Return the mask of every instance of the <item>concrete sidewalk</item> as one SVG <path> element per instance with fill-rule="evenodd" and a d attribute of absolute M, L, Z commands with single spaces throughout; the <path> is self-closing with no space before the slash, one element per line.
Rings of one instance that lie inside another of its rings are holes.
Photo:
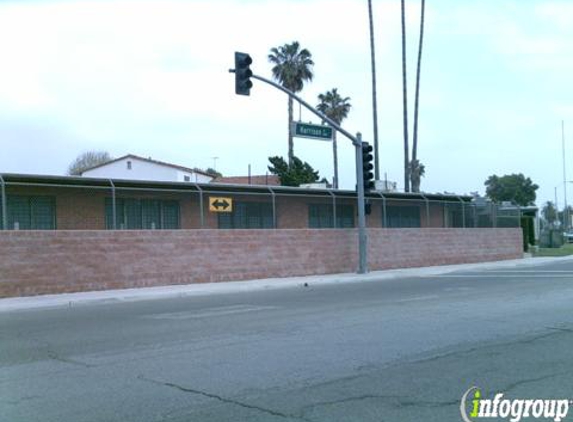
<path fill-rule="evenodd" d="M 270 289 L 301 287 L 306 284 L 315 286 L 342 283 L 380 281 L 400 278 L 423 277 L 445 274 L 457 271 L 476 271 L 500 269 L 519 268 L 541 265 L 551 262 L 573 260 L 573 256 L 565 257 L 535 258 L 467 264 L 376 271 L 366 274 L 346 273 L 286 278 L 260 279 L 256 280 L 152 287 L 145 288 L 99 291 L 0 299 L 0 312 L 40 308 L 49 308 L 68 307 L 87 304 L 150 300 L 166 298 L 234 293 Z"/>

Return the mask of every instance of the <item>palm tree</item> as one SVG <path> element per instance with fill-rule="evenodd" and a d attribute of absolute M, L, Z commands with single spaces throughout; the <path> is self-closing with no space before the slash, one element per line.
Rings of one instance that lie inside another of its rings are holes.
<path fill-rule="evenodd" d="M 406 37 L 405 14 L 405 0 L 401 0 L 401 14 L 402 36 L 402 68 L 403 90 L 403 116 L 404 124 L 403 122 L 404 142 L 404 189 L 406 193 L 410 191 L 409 185 L 410 177 L 409 164 L 409 147 L 408 124 L 407 90 L 407 79 L 406 56 Z"/>
<path fill-rule="evenodd" d="M 339 125 L 348 116 L 351 106 L 349 97 L 342 98 L 338 93 L 337 88 L 334 88 L 330 91 L 325 92 L 327 93 L 317 95 L 320 102 L 317 106 L 317 110 L 321 112 Z M 333 153 L 334 169 L 333 188 L 337 189 L 339 184 L 338 171 L 337 145 L 336 136 L 336 131 L 333 131 Z"/>
<path fill-rule="evenodd" d="M 368 0 L 369 21 L 370 31 L 371 60 L 372 89 L 373 117 L 374 152 L 375 162 L 374 168 L 375 170 L 375 179 L 380 180 L 379 148 L 378 141 L 378 130 L 377 107 L 376 77 L 375 60 L 375 54 L 374 31 L 373 23 L 372 0 Z"/>
<path fill-rule="evenodd" d="M 305 82 L 312 81 L 313 77 L 312 67 L 314 64 L 311 53 L 306 49 L 301 49 L 298 42 L 294 40 L 291 44 L 287 44 L 271 49 L 267 59 L 274 65 L 272 69 L 273 78 L 279 82 L 284 87 L 295 93 L 302 90 Z M 293 99 L 289 95 L 288 102 L 288 150 L 289 165 L 293 164 L 294 153 L 292 127 L 293 119 Z"/>
<path fill-rule="evenodd" d="M 425 167 L 421 164 L 420 164 L 417 158 L 418 132 L 418 120 L 419 104 L 420 82 L 421 65 L 422 57 L 424 33 L 425 17 L 425 0 L 421 0 L 420 34 L 418 56 L 416 82 L 415 102 L 414 119 L 413 137 L 412 156 L 412 163 L 410 171 L 412 182 L 412 192 L 419 192 L 420 186 L 420 179 L 423 174 L 419 172 Z M 413 183 L 416 179 L 417 183 Z"/>
<path fill-rule="evenodd" d="M 411 188 L 412 192 L 420 192 L 420 187 L 421 179 L 425 174 L 425 166 L 416 159 L 413 159 L 410 164 Z"/>

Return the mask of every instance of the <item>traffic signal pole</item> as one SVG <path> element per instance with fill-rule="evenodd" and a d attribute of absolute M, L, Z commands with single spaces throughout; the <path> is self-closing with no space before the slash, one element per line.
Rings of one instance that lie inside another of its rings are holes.
<path fill-rule="evenodd" d="M 358 273 L 363 274 L 368 272 L 367 259 L 367 235 L 365 227 L 365 192 L 364 179 L 363 166 L 362 137 L 361 133 L 357 133 L 356 137 L 359 145 L 355 147 L 356 155 L 357 194 L 358 200 L 358 220 L 359 230 L 358 234 L 359 252 L 359 260 Z"/>
<path fill-rule="evenodd" d="M 367 259 L 367 236 L 365 224 L 365 202 L 363 172 L 363 160 L 361 134 L 353 135 L 344 129 L 331 119 L 317 110 L 294 93 L 273 81 L 257 75 L 253 74 L 249 77 L 268 84 L 285 93 L 298 102 L 312 113 L 324 121 L 351 141 L 355 148 L 356 154 L 357 197 L 358 207 L 358 267 L 357 274 L 364 274 L 368 272 Z M 230 73 L 235 73 L 236 69 L 230 69 Z"/>

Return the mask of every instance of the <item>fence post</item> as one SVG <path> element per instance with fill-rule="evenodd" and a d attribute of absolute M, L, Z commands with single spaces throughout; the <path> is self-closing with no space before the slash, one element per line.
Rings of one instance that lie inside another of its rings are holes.
<path fill-rule="evenodd" d="M 420 193 L 420 194 L 423 198 L 425 200 L 426 208 L 426 221 L 427 227 L 430 227 L 430 212 L 429 201 L 427 197 L 421 192 Z"/>
<path fill-rule="evenodd" d="M 465 206 L 464 202 L 462 198 L 458 196 L 458 198 L 462 205 L 462 228 L 466 228 L 465 208 Z"/>
<path fill-rule="evenodd" d="M 194 183 L 194 184 L 196 188 L 199 192 L 199 196 L 200 216 L 200 221 L 201 229 L 205 228 L 204 227 L 204 210 L 203 195 L 203 191 L 201 187 L 196 183 Z"/>
<path fill-rule="evenodd" d="M 328 191 L 332 198 L 333 214 L 333 228 L 337 228 L 337 223 L 336 204 L 336 197 L 332 190 L 330 190 Z"/>
<path fill-rule="evenodd" d="M 116 189 L 114 184 L 112 180 L 108 179 L 110 184 L 112 188 L 112 228 L 113 230 L 117 230 L 117 226 L 116 205 Z"/>
<path fill-rule="evenodd" d="M 272 204 L 273 224 L 273 228 L 276 229 L 277 227 L 276 208 L 276 195 L 273 189 L 269 186 L 267 186 L 267 189 L 271 192 L 272 198 Z"/>
<path fill-rule="evenodd" d="M 2 229 L 7 231 L 8 227 L 7 208 L 6 191 L 5 186 L 6 184 L 4 179 L 1 174 L 0 176 L 1 194 L 1 201 L 2 223 Z"/>
<path fill-rule="evenodd" d="M 382 199 L 382 204 L 383 220 L 383 224 L 384 228 L 387 228 L 387 218 L 386 201 L 386 197 L 380 192 L 378 192 L 378 194 Z"/>

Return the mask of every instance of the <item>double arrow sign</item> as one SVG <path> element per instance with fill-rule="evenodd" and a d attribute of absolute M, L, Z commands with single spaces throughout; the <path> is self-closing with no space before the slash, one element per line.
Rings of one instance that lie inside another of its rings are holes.
<path fill-rule="evenodd" d="M 233 208 L 233 202 L 232 198 L 224 197 L 209 197 L 209 211 L 214 212 L 232 212 Z"/>

